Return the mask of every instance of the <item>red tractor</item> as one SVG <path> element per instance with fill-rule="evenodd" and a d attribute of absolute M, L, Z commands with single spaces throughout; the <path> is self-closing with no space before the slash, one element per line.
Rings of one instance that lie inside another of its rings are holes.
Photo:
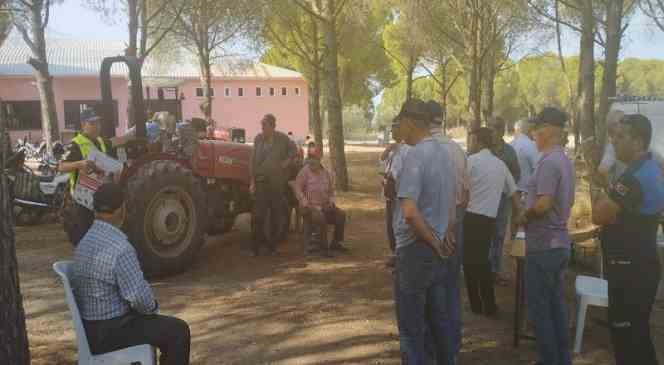
<path fill-rule="evenodd" d="M 203 242 L 206 234 L 217 234 L 229 231 L 232 227 L 236 216 L 251 209 L 251 196 L 249 190 L 249 168 L 251 147 L 243 144 L 207 139 L 200 139 L 198 133 L 181 131 L 178 136 L 161 133 L 160 142 L 149 144 L 146 139 L 146 112 L 143 105 L 142 86 L 139 63 L 134 57 L 108 57 L 103 61 L 100 74 L 102 99 L 101 113 L 103 117 L 102 135 L 107 138 L 115 136 L 115 127 L 113 123 L 113 101 L 111 92 L 110 69 L 114 63 L 124 63 L 129 71 L 132 93 L 131 108 L 137 139 L 125 147 L 124 152 L 126 163 L 120 181 L 128 188 L 127 217 L 123 227 L 137 251 L 144 271 L 151 276 L 165 275 L 183 271 L 192 263 Z"/>

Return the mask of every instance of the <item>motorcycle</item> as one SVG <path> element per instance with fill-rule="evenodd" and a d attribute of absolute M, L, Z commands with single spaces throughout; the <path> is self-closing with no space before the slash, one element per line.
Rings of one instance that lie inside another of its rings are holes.
<path fill-rule="evenodd" d="M 7 174 L 9 178 L 13 196 L 15 220 L 18 225 L 33 225 L 39 223 L 46 214 L 53 213 L 57 219 L 61 218 L 68 195 L 68 174 L 57 172 L 57 161 L 50 159 L 43 159 L 38 169 L 42 173 L 38 175 L 24 164 L 25 156 L 24 151 L 18 151 L 18 157 L 13 157 L 14 161 L 7 169 Z"/>

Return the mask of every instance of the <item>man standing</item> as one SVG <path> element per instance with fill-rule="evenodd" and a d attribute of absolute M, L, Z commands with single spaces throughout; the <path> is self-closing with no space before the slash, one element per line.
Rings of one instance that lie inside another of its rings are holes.
<path fill-rule="evenodd" d="M 395 282 L 397 319 L 399 328 L 402 362 L 411 365 L 422 365 L 427 363 L 427 343 L 430 335 L 436 364 L 447 364 L 456 350 L 450 338 L 446 338 L 444 326 L 447 314 L 445 292 L 446 277 L 450 269 L 446 259 L 454 254 L 454 242 L 444 239 L 448 232 L 451 207 L 456 203 L 448 197 L 455 195 L 455 180 L 453 163 L 445 147 L 430 135 L 430 117 L 426 103 L 412 98 L 404 104 L 399 115 L 401 136 L 412 148 L 405 159 L 402 171 L 398 179 L 397 194 L 401 207 L 395 217 L 396 255 L 396 278 Z"/>
<path fill-rule="evenodd" d="M 125 201 L 126 197 L 122 188 L 114 183 L 108 183 L 101 186 L 94 195 L 95 221 L 75 249 L 72 285 L 92 354 L 105 353 L 136 345 L 149 344 L 159 348 L 161 355 L 159 363 L 166 365 L 189 365 L 190 333 L 187 323 L 179 319 L 158 314 L 158 304 L 149 285 L 145 280 L 134 248 L 120 229 L 126 214 Z"/>
<path fill-rule="evenodd" d="M 387 161 L 384 175 L 383 184 L 384 195 L 386 200 L 386 207 L 385 211 L 386 227 L 390 251 L 394 254 L 396 243 L 393 224 L 395 210 L 399 208 L 397 199 L 396 190 L 398 178 L 403 166 L 403 162 L 410 148 L 408 144 L 404 143 L 401 135 L 399 131 L 399 119 L 394 118 L 391 128 L 391 133 L 395 143 L 388 146 L 382 154 L 381 159 Z M 393 266 L 394 262 L 391 259 L 387 266 Z"/>
<path fill-rule="evenodd" d="M 101 124 L 102 120 L 93 109 L 85 109 L 80 113 L 81 127 L 81 132 L 74 137 L 68 146 L 62 161 L 58 165 L 58 171 L 69 173 L 69 184 L 72 194 L 77 183 L 80 173 L 88 173 L 98 171 L 93 161 L 87 160 L 90 150 L 95 149 L 109 155 L 114 155 L 113 148 L 126 142 L 126 140 L 134 137 L 116 137 L 111 140 L 104 139 L 100 136 Z M 63 220 L 64 228 L 72 244 L 76 246 L 92 224 L 94 216 L 93 212 L 87 208 L 72 201 L 72 204 L 65 213 L 65 219 Z"/>
<path fill-rule="evenodd" d="M 520 174 L 517 184 L 519 192 L 525 195 L 527 183 L 528 180 L 533 173 L 539 160 L 540 156 L 533 140 L 529 137 L 530 127 L 528 120 L 520 120 L 516 123 L 515 130 L 515 134 L 514 138 L 510 144 L 515 151 L 517 156 Z"/>
<path fill-rule="evenodd" d="M 472 313 L 493 316 L 497 313 L 498 308 L 495 302 L 494 283 L 489 256 L 489 250 L 496 226 L 496 216 L 498 215 L 500 202 L 503 195 L 510 199 L 514 215 L 518 212 L 519 202 L 516 192 L 516 184 L 506 165 L 490 151 L 494 141 L 493 131 L 488 128 L 479 128 L 469 134 L 470 144 L 474 149 L 468 160 L 470 180 L 470 199 L 464 219 L 464 251 L 463 260 L 465 279 Z"/>
<path fill-rule="evenodd" d="M 534 324 L 540 360 L 538 364 L 549 365 L 571 365 L 566 307 L 563 296 L 563 276 L 569 260 L 571 243 L 567 227 L 567 223 L 574 200 L 574 172 L 572 163 L 566 155 L 561 145 L 562 132 L 567 120 L 566 114 L 555 108 L 544 108 L 535 119 L 533 133 L 536 145 L 542 156 L 533 175 L 529 179 L 527 186 L 526 212 L 520 216 L 518 223 L 525 225 L 526 241 L 526 288 L 529 317 Z"/>
<path fill-rule="evenodd" d="M 253 219 L 254 217 L 254 232 L 253 255 L 258 257 L 261 245 L 266 245 L 271 254 L 276 254 L 276 242 L 281 236 L 281 231 L 284 225 L 282 222 L 286 208 L 285 186 L 287 186 L 288 170 L 295 155 L 290 139 L 284 134 L 275 130 L 276 126 L 276 117 L 271 114 L 266 114 L 261 121 L 262 132 L 257 135 L 254 140 L 254 146 L 250 166 L 250 190 L 255 196 Z"/>
<path fill-rule="evenodd" d="M 295 183 L 295 191 L 304 220 L 304 227 L 305 245 L 310 253 L 320 250 L 325 254 L 329 254 L 328 249 L 345 252 L 349 250 L 343 245 L 346 216 L 344 212 L 335 205 L 334 194 L 334 185 L 332 177 L 326 169 L 321 164 L 321 153 L 317 148 L 310 152 L 305 165 L 297 176 Z M 311 247 L 311 237 L 314 230 L 318 230 L 320 234 L 320 247 Z M 334 238 L 328 247 L 327 229 L 328 224 L 334 224 Z"/>
<path fill-rule="evenodd" d="M 469 178 L 466 154 L 458 144 L 443 133 L 442 128 L 444 111 L 442 106 L 434 100 L 427 101 L 431 120 L 430 129 L 432 136 L 445 146 L 453 162 L 455 173 L 455 196 L 448 198 L 455 201 L 451 214 L 454 219 L 450 221 L 449 230 L 453 234 L 456 245 L 456 250 L 453 256 L 449 258 L 450 273 L 447 288 L 448 308 L 449 313 L 448 320 L 450 333 L 445 334 L 453 339 L 456 357 L 461 346 L 461 336 L 462 324 L 461 314 L 462 310 L 459 284 L 463 254 L 463 221 L 469 198 Z"/>
<path fill-rule="evenodd" d="M 496 225 L 490 251 L 491 270 L 496 281 L 503 284 L 506 282 L 506 278 L 501 276 L 502 270 L 503 247 L 508 228 L 510 224 L 511 210 L 511 205 L 509 201 L 509 196 L 502 194 L 496 220 Z M 520 181 L 521 173 L 517 154 L 513 147 L 504 141 L 505 123 L 503 119 L 499 117 L 493 117 L 490 122 L 490 126 L 493 132 L 493 146 L 492 151 L 507 167 L 515 182 Z"/>
<path fill-rule="evenodd" d="M 638 364 L 653 365 L 658 364 L 650 333 L 649 320 L 661 275 L 657 252 L 656 240 L 659 215 L 664 209 L 664 188 L 661 168 L 648 150 L 652 136 L 652 126 L 647 118 L 639 114 L 624 115 L 617 128 L 617 132 L 613 140 L 616 158 L 626 164 L 626 170 L 608 190 L 608 194 L 598 198 L 593 209 L 593 223 L 604 226 L 603 241 L 606 259 L 608 263 L 609 309 L 608 315 L 616 365 Z"/>

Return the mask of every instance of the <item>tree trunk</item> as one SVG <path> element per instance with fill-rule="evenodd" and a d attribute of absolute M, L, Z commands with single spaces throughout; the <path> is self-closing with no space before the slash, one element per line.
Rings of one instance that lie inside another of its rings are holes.
<path fill-rule="evenodd" d="M 604 146 L 606 139 L 606 119 L 611 103 L 611 98 L 616 96 L 616 86 L 618 59 L 620 50 L 623 6 L 623 0 L 608 0 L 607 5 L 606 34 L 605 60 L 601 93 L 599 102 L 598 119 L 596 130 L 600 147 Z"/>
<path fill-rule="evenodd" d="M 42 136 L 46 143 L 48 152 L 52 151 L 51 150 L 52 143 L 60 139 L 55 100 L 53 91 L 52 78 L 48 70 L 48 66 L 45 60 L 43 61 L 32 58 L 28 62 L 35 70 L 35 76 L 37 83 L 37 87 L 40 98 L 41 115 L 42 123 Z"/>
<path fill-rule="evenodd" d="M 479 46 L 480 38 L 480 31 L 477 17 L 473 17 L 471 24 L 472 39 L 471 40 L 471 65 L 468 66 L 471 68 L 469 86 L 469 101 L 470 107 L 473 117 L 470 124 L 470 129 L 473 130 L 481 127 L 482 121 L 481 94 L 482 96 L 481 85 L 481 71 L 480 62 L 481 62 Z"/>
<path fill-rule="evenodd" d="M 200 108 L 204 115 L 204 118 L 209 122 L 207 123 L 212 123 L 212 96 L 210 90 L 212 84 L 211 75 L 211 67 L 209 54 L 202 50 L 199 54 L 199 64 L 200 68 L 201 76 L 200 76 L 203 93 L 205 100 L 201 103 Z M 213 129 L 216 126 L 210 125 Z"/>
<path fill-rule="evenodd" d="M 46 51 L 46 45 L 42 12 L 44 5 L 43 1 L 35 1 L 30 8 L 31 12 L 31 30 L 33 38 L 35 57 L 28 60 L 28 63 L 34 68 L 38 91 L 40 96 L 42 123 L 42 132 L 48 151 L 51 152 L 52 143 L 60 138 L 59 133 L 59 129 L 52 83 L 52 78 L 49 72 Z"/>
<path fill-rule="evenodd" d="M 414 81 L 413 77 L 415 65 L 414 67 L 414 61 L 412 55 L 409 55 L 409 58 L 406 73 L 406 100 L 408 100 L 412 99 L 413 95 L 413 85 Z"/>
<path fill-rule="evenodd" d="M 595 97 L 594 92 L 595 85 L 594 64 L 594 38 L 595 22 L 593 12 L 592 0 L 584 0 L 582 3 L 582 33 L 580 43 L 581 55 L 580 64 L 580 87 L 578 95 L 578 102 L 579 102 L 581 134 L 582 142 L 587 141 L 595 136 L 594 109 L 594 101 Z M 595 141 L 594 146 L 584 147 L 584 156 L 593 169 L 599 163 L 597 146 Z"/>
<path fill-rule="evenodd" d="M 322 22 L 324 37 L 324 43 L 326 51 L 323 63 L 325 72 L 326 102 L 328 117 L 330 156 L 331 164 L 335 174 L 335 178 L 336 188 L 344 191 L 348 191 L 349 187 L 344 145 L 342 104 L 339 87 L 338 72 L 338 41 L 336 31 L 336 16 L 337 8 L 335 0 L 326 0 L 326 6 L 327 20 Z"/>
<path fill-rule="evenodd" d="M 128 14 L 129 45 L 125 51 L 125 56 L 130 56 L 137 57 L 138 22 L 138 9 L 137 0 L 127 0 Z M 127 85 L 128 91 L 127 117 L 128 129 L 134 126 L 136 122 L 134 119 L 133 106 L 132 101 L 134 97 L 132 90 L 131 79 L 128 79 Z"/>
<path fill-rule="evenodd" d="M 486 118 L 490 118 L 494 113 L 495 82 L 497 72 L 496 67 L 496 58 L 495 49 L 493 49 L 487 53 L 486 58 L 486 70 L 484 84 L 484 94 L 483 92 L 484 100 L 483 104 L 484 106 L 484 111 L 486 115 Z"/>
<path fill-rule="evenodd" d="M 321 89 L 320 70 L 313 70 L 313 76 L 312 83 L 310 87 L 311 92 L 310 93 L 311 121 L 311 127 L 313 131 L 315 143 L 319 146 L 323 146 L 323 133 L 321 113 Z"/>
<path fill-rule="evenodd" d="M 4 170 L 7 157 L 4 138 L 6 125 L 1 100 L 0 103 L 0 140 L 2 144 L 0 148 L 0 209 L 3 213 L 0 217 L 0 364 L 30 365 L 30 357 L 25 320 L 25 316 L 20 289 L 13 225 L 12 202 L 9 192 L 8 180 Z"/>

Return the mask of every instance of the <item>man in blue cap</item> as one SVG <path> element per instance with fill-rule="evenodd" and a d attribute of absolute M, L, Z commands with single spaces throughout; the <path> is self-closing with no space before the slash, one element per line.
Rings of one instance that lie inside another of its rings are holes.
<path fill-rule="evenodd" d="M 114 157 L 114 147 L 125 143 L 127 139 L 133 137 L 116 137 L 111 140 L 100 137 L 102 119 L 92 108 L 86 108 L 80 114 L 81 132 L 76 135 L 67 147 L 66 152 L 58 167 L 59 171 L 69 173 L 70 177 L 69 183 L 72 194 L 81 172 L 93 172 L 98 170 L 93 161 L 87 159 L 91 150 L 94 149 Z M 72 244 L 76 246 L 93 222 L 94 216 L 92 211 L 74 202 L 70 208 L 65 212 L 64 225 L 65 230 Z"/>
<path fill-rule="evenodd" d="M 575 184 L 573 163 L 566 155 L 562 146 L 564 142 L 563 130 L 567 120 L 567 115 L 558 109 L 548 107 L 543 109 L 533 121 L 534 129 L 533 134 L 537 148 L 542 156 L 535 171 L 527 183 L 526 211 L 516 221 L 525 227 L 526 239 L 526 269 L 525 282 L 529 317 L 534 323 L 540 361 L 537 365 L 571 365 L 567 310 L 563 295 L 563 277 L 569 263 L 571 243 L 567 225 L 574 199 Z"/>

